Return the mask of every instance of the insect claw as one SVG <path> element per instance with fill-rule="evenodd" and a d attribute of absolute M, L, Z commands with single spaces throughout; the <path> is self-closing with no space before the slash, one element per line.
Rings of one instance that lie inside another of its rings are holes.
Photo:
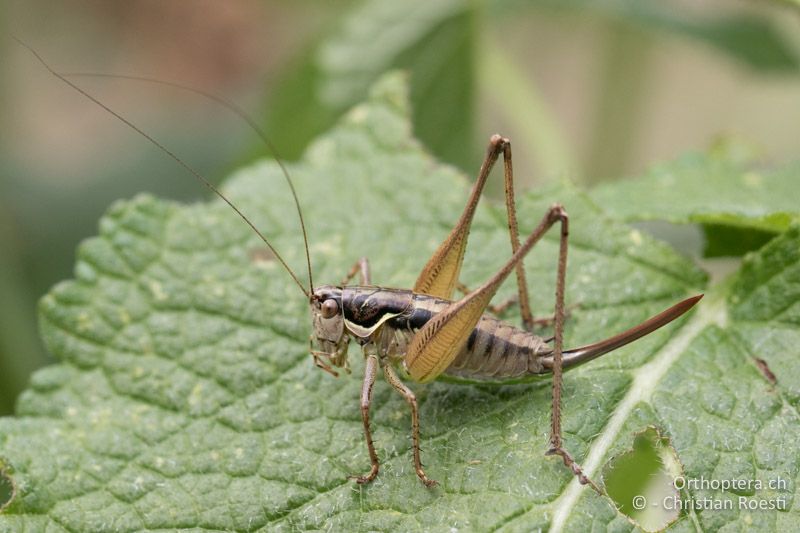
<path fill-rule="evenodd" d="M 325 357 L 330 361 L 330 354 L 321 351 L 315 350 L 311 350 L 311 354 L 313 358 L 315 366 L 327 372 L 333 376 L 338 378 L 339 374 L 327 363 L 323 362 L 322 358 Z M 349 368 L 345 368 L 345 369 L 349 375 L 350 372 Z"/>
<path fill-rule="evenodd" d="M 357 483 L 361 485 L 369 483 L 373 481 L 377 475 L 379 469 L 378 465 L 373 465 L 373 466 L 368 474 L 359 476 L 357 475 L 351 475 L 346 478 L 349 480 L 353 480 Z"/>
<path fill-rule="evenodd" d="M 330 374 L 334 377 L 338 378 L 340 374 L 328 366 L 323 364 L 320 365 L 318 365 L 319 367 Z"/>
<path fill-rule="evenodd" d="M 314 360 L 315 366 L 327 372 L 333 376 L 338 378 L 339 374 L 328 365 L 324 363 L 315 355 Z"/>
<path fill-rule="evenodd" d="M 565 466 L 571 470 L 573 474 L 577 477 L 579 482 L 583 485 L 588 485 L 601 496 L 604 495 L 603 491 L 587 476 L 585 474 L 580 466 L 565 449 L 560 446 L 553 446 L 544 454 L 547 456 L 552 456 L 556 455 L 561 457 Z"/>
<path fill-rule="evenodd" d="M 421 469 L 416 472 L 421 482 L 428 488 L 432 488 L 438 485 L 438 482 L 435 480 L 427 477 L 427 476 Z"/>

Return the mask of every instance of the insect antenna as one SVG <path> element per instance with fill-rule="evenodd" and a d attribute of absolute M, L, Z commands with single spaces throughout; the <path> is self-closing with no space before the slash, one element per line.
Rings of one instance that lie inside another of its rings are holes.
<path fill-rule="evenodd" d="M 309 289 L 313 294 L 313 282 L 308 240 L 306 228 L 298 196 L 288 170 L 274 145 L 266 134 L 250 116 L 237 104 L 219 95 L 176 82 L 144 76 L 88 72 L 59 72 L 63 76 L 68 78 L 75 77 L 87 77 L 121 79 L 157 84 L 176 88 L 194 93 L 213 101 L 237 115 L 255 132 L 280 167 L 282 174 L 291 192 L 300 223 L 304 244 L 309 282 Z"/>
<path fill-rule="evenodd" d="M 225 196 L 222 192 L 200 173 L 169 149 L 129 120 L 71 81 L 65 75 L 58 72 L 49 65 L 36 50 L 12 34 L 11 36 L 16 42 L 25 48 L 54 76 L 88 99 L 96 104 L 131 128 L 179 164 L 228 205 L 258 236 L 265 243 L 307 298 L 313 294 L 313 283 L 311 275 L 311 267 L 307 236 L 302 213 L 293 183 L 283 163 L 277 159 L 279 165 L 292 193 L 300 220 L 304 240 L 309 278 L 309 289 L 306 289 L 281 255 L 263 234 L 244 213 Z M 232 110 L 244 118 L 256 131 L 271 151 L 277 156 L 272 145 L 251 119 L 240 108 L 218 97 L 192 88 L 179 86 L 208 97 L 218 102 Z M 160 82 L 169 85 L 180 86 L 167 82 Z M 161 80 L 149 80 L 157 83 Z"/>

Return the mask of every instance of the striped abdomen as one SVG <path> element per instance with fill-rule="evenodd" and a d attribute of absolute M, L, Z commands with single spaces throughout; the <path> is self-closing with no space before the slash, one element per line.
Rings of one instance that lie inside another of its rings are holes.
<path fill-rule="evenodd" d="M 551 355 L 552 349 L 542 338 L 510 325 L 490 316 L 484 315 L 470 335 L 464 347 L 444 372 L 446 376 L 470 380 L 488 381 L 507 380 L 549 372 L 541 358 Z M 343 304 L 346 319 L 368 329 L 388 313 L 394 315 L 383 323 L 371 339 L 378 347 L 381 355 L 392 357 L 404 357 L 411 339 L 429 320 L 452 302 L 406 290 L 383 289 L 375 287 L 346 287 L 343 292 Z"/>
<path fill-rule="evenodd" d="M 546 373 L 551 371 L 543 365 L 543 357 L 551 355 L 552 349 L 542 338 L 492 317 L 484 315 L 472 333 L 466 345 L 443 374 L 450 376 L 472 380 L 507 380 Z"/>

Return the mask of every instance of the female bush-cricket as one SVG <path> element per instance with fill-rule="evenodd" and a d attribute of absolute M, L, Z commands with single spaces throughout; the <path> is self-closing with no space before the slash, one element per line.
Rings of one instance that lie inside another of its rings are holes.
<path fill-rule="evenodd" d="M 703 295 L 688 298 L 638 325 L 605 340 L 579 348 L 563 350 L 563 340 L 569 220 L 566 210 L 559 204 L 552 205 L 524 242 L 520 242 L 517 225 L 510 141 L 498 135 L 492 136 L 477 178 L 460 219 L 423 268 L 412 289 L 393 289 L 372 285 L 368 259 L 359 259 L 340 284 L 314 287 L 305 225 L 291 178 L 281 163 L 281 169 L 292 191 L 302 230 L 308 274 L 307 289 L 265 236 L 215 186 L 159 142 L 47 64 L 37 52 L 17 39 L 55 76 L 126 124 L 171 157 L 224 201 L 260 236 L 309 301 L 312 316 L 311 353 L 316 366 L 337 377 L 336 367 L 349 371 L 347 353 L 352 338 L 360 345 L 365 359 L 365 372 L 361 394 L 361 413 L 371 467 L 367 474 L 351 477 L 359 483 L 368 483 L 376 478 L 380 464 L 371 436 L 369 416 L 373 385 L 379 368 L 391 386 L 401 394 L 411 407 L 413 461 L 418 478 L 429 488 L 437 483 L 424 472 L 420 456 L 419 416 L 416 396 L 401 380 L 401 374 L 424 384 L 441 376 L 468 382 L 513 382 L 553 373 L 550 439 L 547 455 L 558 455 L 583 484 L 589 484 L 599 493 L 603 493 L 563 447 L 561 424 L 562 371 L 608 353 L 662 327 L 690 310 Z M 470 292 L 458 283 L 473 215 L 491 170 L 502 154 L 504 165 L 505 199 L 512 255 L 502 267 L 484 283 Z M 560 234 L 553 319 L 535 320 L 531 312 L 522 259 L 552 226 L 559 224 Z M 522 325 L 519 329 L 495 317 L 489 302 L 511 272 L 515 270 Z M 537 322 L 553 322 L 553 337 L 545 338 L 531 332 Z M 452 299 L 457 287 L 465 293 L 460 299 Z M 347 285 L 358 274 L 361 285 Z M 233 109 L 233 105 L 211 95 L 214 99 Z M 265 136 L 248 120 L 267 144 Z"/>

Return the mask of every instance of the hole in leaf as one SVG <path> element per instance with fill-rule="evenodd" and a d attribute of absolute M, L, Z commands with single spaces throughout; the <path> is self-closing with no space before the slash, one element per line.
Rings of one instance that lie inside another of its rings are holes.
<path fill-rule="evenodd" d="M 622 513 L 626 515 L 637 525 L 645 531 L 661 531 L 677 519 L 680 512 L 678 506 L 671 504 L 681 497 L 674 485 L 674 480 L 682 474 L 682 467 L 668 439 L 662 436 L 655 427 L 650 426 L 635 436 L 633 449 L 611 459 L 603 470 L 603 482 L 607 492 Z"/>
<path fill-rule="evenodd" d="M 10 504 L 14 497 L 15 493 L 15 487 L 10 475 L 3 467 L 2 462 L 0 462 L 0 513 Z"/>

